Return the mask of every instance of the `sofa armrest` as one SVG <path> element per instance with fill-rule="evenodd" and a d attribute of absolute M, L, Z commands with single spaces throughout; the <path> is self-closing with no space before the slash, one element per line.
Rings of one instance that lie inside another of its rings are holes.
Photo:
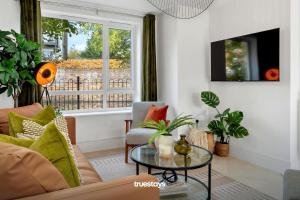
<path fill-rule="evenodd" d="M 65 118 L 67 122 L 69 136 L 72 144 L 75 145 L 76 143 L 76 119 L 75 117 L 67 116 L 69 117 L 65 117 Z"/>
<path fill-rule="evenodd" d="M 156 177 L 146 174 L 142 174 L 138 176 L 131 176 L 124 178 L 108 182 L 98 183 L 62 190 L 43 194 L 25 198 L 22 200 L 38 200 L 43 199 L 52 200 L 82 200 L 86 199 L 91 200 L 121 200 L 119 199 L 126 200 L 160 200 L 159 189 L 156 187 L 135 187 L 134 184 L 136 182 L 157 182 Z"/>

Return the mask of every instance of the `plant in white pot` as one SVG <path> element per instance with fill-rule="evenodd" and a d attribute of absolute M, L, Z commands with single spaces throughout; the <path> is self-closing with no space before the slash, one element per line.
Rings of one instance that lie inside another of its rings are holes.
<path fill-rule="evenodd" d="M 247 129 L 241 125 L 243 118 L 243 112 L 239 111 L 235 111 L 231 112 L 230 107 L 221 113 L 217 107 L 220 103 L 219 97 L 211 91 L 203 91 L 201 94 L 201 98 L 204 103 L 210 107 L 214 108 L 218 114 L 214 118 L 208 125 L 208 129 L 214 134 L 218 137 L 218 141 L 216 142 L 215 149 L 215 153 L 220 156 L 228 156 L 229 152 L 229 145 L 230 137 L 238 138 L 242 138 L 249 135 L 249 133 Z"/>
<path fill-rule="evenodd" d="M 172 156 L 173 150 L 174 141 L 171 132 L 178 128 L 182 126 L 189 125 L 194 125 L 193 119 L 191 115 L 184 115 L 186 116 L 178 115 L 171 123 L 165 122 L 167 121 L 162 120 L 158 122 L 154 121 L 148 121 L 144 122 L 141 126 L 145 128 L 150 128 L 158 130 L 151 136 L 151 137 L 148 142 L 150 144 L 155 143 L 155 147 L 158 149 L 159 155 L 159 156 L 164 158 L 168 158 Z"/>

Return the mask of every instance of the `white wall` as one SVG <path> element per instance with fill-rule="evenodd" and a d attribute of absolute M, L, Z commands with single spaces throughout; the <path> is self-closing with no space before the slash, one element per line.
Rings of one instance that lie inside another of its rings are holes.
<path fill-rule="evenodd" d="M 214 91 L 220 96 L 222 105 L 244 111 L 245 117 L 245 126 L 250 130 L 250 136 L 244 139 L 239 140 L 231 139 L 231 153 L 235 156 L 277 171 L 282 171 L 290 166 L 291 157 L 290 156 L 290 123 L 291 119 L 290 114 L 290 98 L 291 94 L 290 89 L 290 23 L 289 14 L 290 12 L 289 1 L 281 0 L 217 0 L 210 9 L 210 41 L 219 40 L 279 27 L 280 27 L 280 67 L 281 69 L 280 82 L 238 82 L 234 83 L 228 82 L 210 82 L 210 89 Z"/>
<path fill-rule="evenodd" d="M 20 8 L 19 3 L 18 1 L 10 0 L 1 0 L 0 13 L 0 29 L 3 30 L 9 30 L 13 29 L 16 31 L 20 31 Z M 7 96 L 5 92 L 4 94 L 0 95 L 0 108 L 2 108 L 13 107 L 13 102 L 11 98 L 7 98 Z"/>
<path fill-rule="evenodd" d="M 299 122 L 300 102 L 299 98 L 300 94 L 300 68 L 299 70 L 300 62 L 300 5 L 300 1 L 291 1 L 291 13 L 290 17 L 291 23 L 291 57 L 290 55 L 291 61 L 290 65 L 291 67 L 290 73 L 291 75 L 291 130 L 291 138 L 290 136 L 291 148 L 290 147 L 291 156 L 292 168 L 300 168 L 300 124 Z"/>
<path fill-rule="evenodd" d="M 192 114 L 201 119 L 202 115 L 207 115 L 201 108 L 200 100 L 199 96 L 201 89 L 206 89 L 208 85 L 207 71 L 205 67 L 209 64 L 207 58 L 209 52 L 205 50 L 209 47 L 208 37 L 209 29 L 209 18 L 208 13 L 204 13 L 203 16 L 188 20 L 177 20 L 166 15 L 160 15 L 158 19 L 158 53 L 158 86 L 159 99 L 169 104 L 173 108 L 175 109 L 174 115 L 178 115 L 180 113 Z"/>
<path fill-rule="evenodd" d="M 178 41 L 177 39 L 178 47 L 178 97 L 178 112 L 181 113 L 191 114 L 195 116 L 202 121 L 206 118 L 207 113 L 205 108 L 201 105 L 200 91 L 207 89 L 209 81 L 207 66 L 209 66 L 209 58 L 208 60 L 209 52 L 209 17 L 208 12 L 204 12 L 201 16 L 187 20 L 178 20 Z"/>
<path fill-rule="evenodd" d="M 295 156 L 291 155 L 292 148 L 291 139 L 295 133 L 291 133 L 291 119 L 295 117 L 291 112 L 291 101 L 292 95 L 291 91 L 290 44 L 290 1 L 282 0 L 215 0 L 211 7 L 205 12 L 196 18 L 188 20 L 175 20 L 177 29 L 175 38 L 171 37 L 174 31 L 168 27 L 173 25 L 174 21 L 159 20 L 165 31 L 172 30 L 167 33 L 163 32 L 159 36 L 167 40 L 170 45 L 177 46 L 177 55 L 170 57 L 161 56 L 159 62 L 159 72 L 169 71 L 168 59 L 177 60 L 176 68 L 177 72 L 176 80 L 170 84 L 179 86 L 172 92 L 178 96 L 176 111 L 198 115 L 197 119 L 204 120 L 203 125 L 207 123 L 209 117 L 204 106 L 197 99 L 197 95 L 203 90 L 211 90 L 217 93 L 221 99 L 222 108 L 229 107 L 244 111 L 245 116 L 244 125 L 249 129 L 251 136 L 239 140 L 231 139 L 231 154 L 237 157 L 273 170 L 281 172 L 292 165 Z M 255 32 L 271 29 L 277 27 L 281 29 L 280 57 L 281 77 L 281 82 L 239 82 L 235 83 L 223 82 L 210 82 L 210 42 Z M 160 79 L 164 79 L 159 83 L 161 98 L 168 101 L 169 87 L 165 85 L 173 74 L 162 73 Z M 164 49 L 160 56 L 169 53 L 171 46 Z M 163 19 L 168 17 L 162 15 Z"/>
<path fill-rule="evenodd" d="M 157 18 L 157 67 L 158 94 L 158 98 L 160 101 L 167 102 L 170 106 L 168 112 L 171 118 L 175 116 L 177 112 L 173 108 L 178 108 L 178 81 L 177 83 L 178 77 L 178 47 L 176 42 L 177 40 L 177 21 L 170 17 L 165 15 L 159 15 Z M 159 67 L 163 65 L 165 67 Z"/>
<path fill-rule="evenodd" d="M 124 146 L 125 130 L 125 126 L 124 119 L 131 119 L 130 113 L 125 113 L 121 114 L 119 113 L 117 114 L 106 114 L 84 115 L 77 115 L 76 118 L 77 143 L 83 152 L 90 152 L 99 150 L 119 148 Z"/>

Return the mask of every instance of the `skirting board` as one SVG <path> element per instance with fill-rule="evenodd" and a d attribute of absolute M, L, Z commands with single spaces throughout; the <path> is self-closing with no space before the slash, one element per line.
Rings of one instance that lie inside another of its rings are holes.
<path fill-rule="evenodd" d="M 123 137 L 114 137 L 116 138 L 101 139 L 90 141 L 88 141 L 78 142 L 78 145 L 83 153 L 90 152 L 105 150 L 119 148 L 121 148 L 125 146 L 125 138 Z"/>
<path fill-rule="evenodd" d="M 260 154 L 256 152 L 251 151 L 240 148 L 233 145 L 230 145 L 230 155 L 237 158 L 241 160 L 247 161 L 255 165 L 257 165 L 270 170 L 278 172 L 282 174 L 283 174 L 285 170 L 290 168 L 290 163 L 291 162 L 282 160 L 267 156 L 267 155 Z"/>

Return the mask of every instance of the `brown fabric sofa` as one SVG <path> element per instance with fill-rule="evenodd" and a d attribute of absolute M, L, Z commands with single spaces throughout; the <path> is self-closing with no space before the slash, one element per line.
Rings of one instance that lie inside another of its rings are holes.
<path fill-rule="evenodd" d="M 159 200 L 159 188 L 138 188 L 134 187 L 134 182 L 138 181 L 141 182 L 145 182 L 149 181 L 154 182 L 158 180 L 153 176 L 145 174 L 137 176 L 131 176 L 108 182 L 102 182 L 101 177 L 96 172 L 77 146 L 76 145 L 76 121 L 74 117 L 66 117 L 68 124 L 69 134 L 72 144 L 74 144 L 75 152 L 78 162 L 79 172 L 84 183 L 79 187 L 62 190 L 23 198 L 27 200 L 31 199 L 36 200 L 40 199 L 55 200 L 61 199 L 68 200 L 82 200 L 86 199 L 91 200 L 97 199 L 102 200 L 141 200 L 139 199 L 148 200 Z M 15 112 L 30 117 L 39 112 L 43 107 L 39 104 L 34 104 L 29 106 L 12 109 L 0 109 L 0 134 L 8 134 L 8 119 L 7 114 L 10 112 Z"/>

